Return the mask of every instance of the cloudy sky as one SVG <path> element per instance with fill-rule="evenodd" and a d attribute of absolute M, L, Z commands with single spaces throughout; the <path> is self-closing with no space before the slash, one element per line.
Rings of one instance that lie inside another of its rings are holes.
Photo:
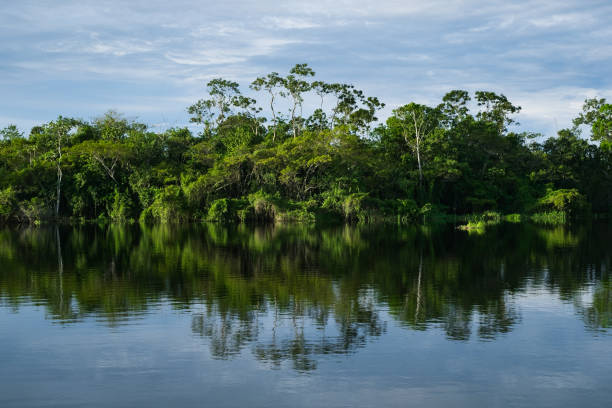
<path fill-rule="evenodd" d="M 387 102 L 386 115 L 393 107 L 412 101 L 435 105 L 449 89 L 492 90 L 504 94 L 524 109 L 519 117 L 521 128 L 551 134 L 570 123 L 586 97 L 598 96 L 612 98 L 612 2 L 607 1 L 487 1 L 336 0 L 282 1 L 84 0 L 1 0 L 0 22 L 0 128 L 12 122 L 25 129 L 60 115 L 91 119 L 112 108 L 158 128 L 186 125 L 188 117 L 184 108 L 205 94 L 205 81 L 220 76 L 240 82 L 245 88 L 256 76 L 272 71 L 285 72 L 296 63 L 307 62 L 322 80 L 348 82 Z"/>

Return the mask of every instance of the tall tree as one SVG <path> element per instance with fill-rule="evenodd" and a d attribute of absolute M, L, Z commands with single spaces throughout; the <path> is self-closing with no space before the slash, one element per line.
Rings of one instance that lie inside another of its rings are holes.
<path fill-rule="evenodd" d="M 273 142 L 276 138 L 277 126 L 277 117 L 275 109 L 275 98 L 279 95 L 281 86 L 282 88 L 283 79 L 277 72 L 273 72 L 264 77 L 259 77 L 255 80 L 254 80 L 250 86 L 252 90 L 259 91 L 265 90 L 269 94 L 270 98 L 270 107 L 272 115 L 273 123 Z"/>
<path fill-rule="evenodd" d="M 301 110 L 303 99 L 303 94 L 311 90 L 311 84 L 305 79 L 315 75 L 315 72 L 305 63 L 303 64 L 297 64 L 290 70 L 290 74 L 283 79 L 283 85 L 292 100 L 292 106 L 290 111 L 291 115 L 291 123 L 293 131 L 293 137 L 295 138 L 299 132 L 299 127 L 296 116 L 296 111 L 299 106 Z"/>
<path fill-rule="evenodd" d="M 475 94 L 478 106 L 482 107 L 481 111 L 477 114 L 477 119 L 487 122 L 494 123 L 500 135 L 506 132 L 508 126 L 512 124 L 519 124 L 510 115 L 520 113 L 521 107 L 513 105 L 504 94 L 498 95 L 494 92 L 486 91 L 477 91 Z"/>
<path fill-rule="evenodd" d="M 389 127 L 397 129 L 400 131 L 406 144 L 413 150 L 417 160 L 418 169 L 419 185 L 422 189 L 423 175 L 423 170 L 422 145 L 425 139 L 429 137 L 437 127 L 439 123 L 439 112 L 436 108 L 432 108 L 425 105 L 410 103 L 394 110 L 393 115 L 388 119 L 387 123 Z"/>
<path fill-rule="evenodd" d="M 11 124 L 2 129 L 0 129 L 0 140 L 9 141 L 11 141 L 23 138 L 23 132 L 19 131 L 19 130 L 16 125 L 12 124 Z"/>
<path fill-rule="evenodd" d="M 583 105 L 583 110 L 573 122 L 576 127 L 582 125 L 587 125 L 591 127 L 591 136 L 593 140 L 598 141 L 612 142 L 612 104 L 607 104 L 605 98 L 598 99 L 596 98 L 589 98 L 591 99 L 586 99 Z"/>
<path fill-rule="evenodd" d="M 34 134 L 31 137 L 34 141 L 45 152 L 44 157 L 54 163 L 56 170 L 56 193 L 55 216 L 59 217 L 61 197 L 63 172 L 63 161 L 65 150 L 70 144 L 70 137 L 81 124 L 81 122 L 75 119 L 59 116 L 57 120 L 50 122 L 42 127 L 33 129 Z"/>
<path fill-rule="evenodd" d="M 231 108 L 236 97 L 240 94 L 239 83 L 221 78 L 215 78 L 207 83 L 208 93 L 211 99 L 201 99 L 186 109 L 191 116 L 190 122 L 204 125 L 204 135 L 209 137 L 213 122 L 218 126 L 224 120 L 227 115 L 231 113 Z"/>
<path fill-rule="evenodd" d="M 454 126 L 459 122 L 469 116 L 469 109 L 467 105 L 471 99 L 467 90 L 453 90 L 444 95 L 442 102 L 438 107 L 444 118 L 443 122 L 447 128 Z"/>

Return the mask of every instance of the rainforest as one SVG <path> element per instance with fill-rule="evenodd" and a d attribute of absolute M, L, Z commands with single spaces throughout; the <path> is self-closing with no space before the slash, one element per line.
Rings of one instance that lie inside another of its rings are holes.
<path fill-rule="evenodd" d="M 612 105 L 604 99 L 588 98 L 570 127 L 551 137 L 518 129 L 520 108 L 502 94 L 486 91 L 450 90 L 437 105 L 429 106 L 412 102 L 394 108 L 385 120 L 377 119 L 386 104 L 352 85 L 315 80 L 315 72 L 306 64 L 296 64 L 286 75 L 273 72 L 254 79 L 246 91 L 236 82 L 218 77 L 207 82 L 205 96 L 186 108 L 193 126 L 156 131 L 113 110 L 90 121 L 60 116 L 55 120 L 33 127 L 28 135 L 12 124 L 0 130 L 0 222 L 33 224 L 49 221 L 84 222 L 185 222 L 200 221 L 264 223 L 290 221 L 300 222 L 331 221 L 355 223 L 389 222 L 407 224 L 454 217 L 485 222 L 503 217 L 513 220 L 528 219 L 545 222 L 564 222 L 582 217 L 604 217 L 612 212 Z"/>

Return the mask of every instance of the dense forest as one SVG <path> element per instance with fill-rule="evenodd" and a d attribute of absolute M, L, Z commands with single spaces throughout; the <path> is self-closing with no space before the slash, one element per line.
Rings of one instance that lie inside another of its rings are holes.
<path fill-rule="evenodd" d="M 177 127 L 158 133 L 113 111 L 91 121 L 62 117 L 33 128 L 27 137 L 13 124 L 0 130 L 0 222 L 38 222 L 44 220 L 154 221 L 171 222 L 203 220 L 264 222 L 283 221 L 345 220 L 351 222 L 389 221 L 409 223 L 450 215 L 485 214 L 552 214 L 563 218 L 612 212 L 612 106 L 603 99 L 587 99 L 572 127 L 546 139 L 540 134 L 512 131 L 517 128 L 516 116 L 521 110 L 503 95 L 485 91 L 450 90 L 435 107 L 410 102 L 395 109 L 383 124 L 376 117 L 385 104 L 352 85 L 314 80 L 314 71 L 306 64 L 297 64 L 285 77 L 275 72 L 255 79 L 245 95 L 236 82 L 218 78 L 207 83 L 207 97 L 186 108 L 198 131 Z M 587 128 L 590 140 L 580 133 Z"/>

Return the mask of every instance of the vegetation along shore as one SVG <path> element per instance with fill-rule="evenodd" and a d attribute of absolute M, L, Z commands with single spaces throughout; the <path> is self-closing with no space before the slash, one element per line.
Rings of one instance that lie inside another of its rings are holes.
<path fill-rule="evenodd" d="M 412 223 L 447 217 L 464 220 L 470 228 L 505 219 L 512 221 L 532 219 L 538 222 L 558 223 L 587 214 L 604 215 L 612 211 L 612 106 L 603 99 L 587 99 L 572 128 L 560 130 L 554 138 L 517 130 L 516 116 L 521 109 L 501 94 L 485 91 L 450 90 L 436 107 L 412 103 L 398 107 L 382 124 L 376 117 L 385 104 L 351 85 L 314 80 L 314 72 L 307 64 L 298 64 L 286 75 L 271 73 L 253 80 L 247 97 L 236 82 L 217 78 L 207 83 L 208 99 L 199 100 L 186 109 L 198 131 L 182 128 L 154 131 L 113 111 L 91 121 L 62 117 L 33 128 L 27 137 L 13 124 L 0 130 L 0 223 L 35 223 L 59 220 L 117 222 L 133 221 L 152 222 L 216 221 L 221 222 L 265 222 L 333 220 L 352 222 L 389 222 Z M 589 129 L 589 135 L 580 135 L 583 129 Z"/>

